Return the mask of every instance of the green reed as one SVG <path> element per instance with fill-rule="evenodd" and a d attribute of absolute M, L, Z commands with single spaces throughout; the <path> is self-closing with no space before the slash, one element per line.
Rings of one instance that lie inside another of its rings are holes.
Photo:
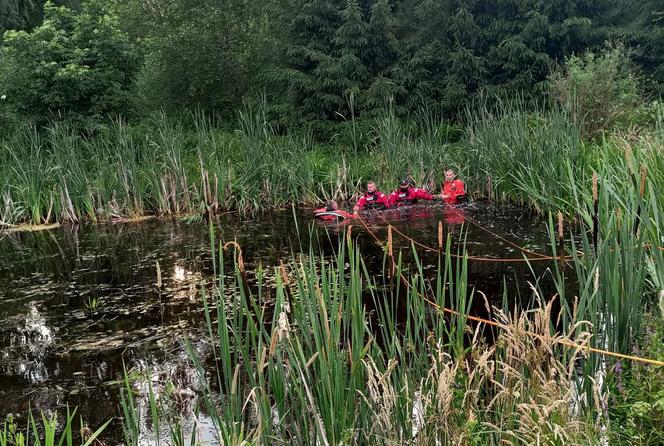
<path fill-rule="evenodd" d="M 212 288 L 203 285 L 201 294 L 207 341 L 213 347 L 211 359 L 202 358 L 190 340 L 185 341 L 192 365 L 202 386 L 196 408 L 212 419 L 218 441 L 223 444 L 398 444 L 411 441 L 471 444 L 470 439 L 494 445 L 507 438 L 518 444 L 527 444 L 532 435 L 553 439 L 545 444 L 560 444 L 556 432 L 561 429 L 576 441 L 595 428 L 590 417 L 569 415 L 574 368 L 557 360 L 561 347 L 524 337 L 523 329 L 553 335 L 551 307 L 535 309 L 519 316 L 503 316 L 507 328 L 497 331 L 498 341 L 494 348 L 484 344 L 481 328 L 471 329 L 467 321 L 474 293 L 468 286 L 464 242 L 448 239 L 440 257 L 436 277 L 427 277 L 417 256 L 409 267 L 398 257 L 393 270 L 388 257 L 384 274 L 370 274 L 354 241 L 341 236 L 335 255 L 326 259 L 312 250 L 294 256 L 282 266 L 255 270 L 256 284 L 249 287 L 238 246 L 226 250 L 210 231 L 216 277 Z M 140 433 L 140 416 L 149 418 L 154 429 L 165 425 L 183 443 L 183 428 L 193 415 L 179 414 L 165 394 L 157 394 L 148 385 L 146 413 L 139 414 L 127 372 L 123 402 L 126 444 L 134 444 Z M 458 312 L 450 316 L 427 303 L 424 298 Z M 523 419 L 528 410 L 541 411 L 543 419 Z M 554 382 L 547 378 L 549 367 L 556 369 Z M 233 259 L 232 269 L 225 267 L 229 256 Z M 572 364 L 578 360 L 577 353 L 569 356 Z"/>
<path fill-rule="evenodd" d="M 305 131 L 285 135 L 275 134 L 267 120 L 266 104 L 248 105 L 240 115 L 236 133 L 223 129 L 209 116 L 197 112 L 180 121 L 162 116 L 140 125 L 116 121 L 90 131 L 55 122 L 47 130 L 19 129 L 1 142 L 3 177 L 0 182 L 2 200 L 2 220 L 6 223 L 57 221 L 70 222 L 154 214 L 161 215 L 205 214 L 232 210 L 248 213 L 286 207 L 291 204 L 314 204 L 325 198 L 350 199 L 368 179 L 378 180 L 380 189 L 389 192 L 404 175 L 411 175 L 419 184 L 434 190 L 440 187 L 445 167 L 455 168 L 473 196 L 518 203 L 541 213 L 562 210 L 568 219 L 574 219 L 581 204 L 589 200 L 593 172 L 616 176 L 648 165 L 648 186 L 659 187 L 664 181 L 661 147 L 664 133 L 660 127 L 635 135 L 610 135 L 592 142 L 582 141 L 578 131 L 564 111 L 548 105 L 531 106 L 518 102 L 489 107 L 481 104 L 468 113 L 464 129 L 454 141 L 440 135 L 438 129 L 450 127 L 432 110 L 423 109 L 412 119 L 400 120 L 389 109 L 374 121 L 365 146 L 359 150 L 317 142 Z"/>
<path fill-rule="evenodd" d="M 6 418 L 0 431 L 0 446 L 54 446 L 78 444 L 84 446 L 95 444 L 102 433 L 110 423 L 111 419 L 105 423 L 94 432 L 84 425 L 83 420 L 80 419 L 81 432 L 76 436 L 74 427 L 76 414 L 76 409 L 72 410 L 67 407 L 64 420 L 59 419 L 58 414 L 54 413 L 48 416 L 43 412 L 37 420 L 29 411 L 26 428 L 22 430 L 11 415 Z"/>

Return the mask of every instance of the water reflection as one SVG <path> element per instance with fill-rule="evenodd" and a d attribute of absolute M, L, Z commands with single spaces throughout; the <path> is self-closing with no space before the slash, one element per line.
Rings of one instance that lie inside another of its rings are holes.
<path fill-rule="evenodd" d="M 202 382 L 200 376 L 191 364 L 185 349 L 180 349 L 173 358 L 165 361 L 157 358 L 142 359 L 135 362 L 129 373 L 132 377 L 132 387 L 135 409 L 138 414 L 139 430 L 139 445 L 172 444 L 170 426 L 165 423 L 158 426 L 152 425 L 151 405 L 154 401 L 160 409 L 172 419 L 180 420 L 182 431 L 181 436 L 185 440 L 183 444 L 191 444 L 192 433 L 197 440 L 196 444 L 221 444 L 213 420 L 206 414 L 199 411 L 199 395 L 206 383 Z M 198 342 L 193 346 L 200 358 L 209 358 L 211 352 L 206 342 Z"/>
<path fill-rule="evenodd" d="M 172 276 L 174 281 L 177 282 L 183 282 L 186 278 L 186 271 L 183 266 L 177 265 L 174 268 L 173 276 Z"/>
<path fill-rule="evenodd" d="M 186 269 L 184 263 L 179 263 L 174 266 L 171 278 L 172 285 L 166 289 L 167 293 L 174 299 L 186 299 L 193 303 L 198 301 L 200 292 L 200 286 L 203 281 L 203 276 L 200 271 L 191 271 Z"/>
<path fill-rule="evenodd" d="M 0 346 L 5 346 L 0 349 L 0 368 L 4 374 L 20 377 L 31 384 L 41 383 L 49 378 L 48 370 L 44 362 L 48 350 L 55 342 L 53 330 L 46 325 L 46 321 L 37 308 L 37 303 L 31 300 L 28 304 L 28 312 L 24 315 L 18 315 L 4 322 L 4 329 L 0 330 Z"/>

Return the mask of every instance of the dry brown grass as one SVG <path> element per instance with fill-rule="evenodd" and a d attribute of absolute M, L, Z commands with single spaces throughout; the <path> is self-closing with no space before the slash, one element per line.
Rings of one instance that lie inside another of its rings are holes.
<path fill-rule="evenodd" d="M 532 311 L 511 316 L 498 312 L 498 321 L 503 325 L 496 343 L 490 347 L 482 344 L 478 331 L 473 338 L 471 354 L 459 360 L 453 360 L 440 341 L 430 356 L 430 368 L 426 377 L 417 388 L 395 388 L 393 383 L 407 380 L 396 378 L 399 370 L 395 361 L 391 361 L 383 372 L 371 361 L 366 361 L 369 392 L 365 397 L 373 411 L 373 431 L 366 434 L 370 441 L 388 445 L 405 444 L 403 432 L 396 431 L 398 401 L 405 393 L 411 396 L 409 407 L 417 407 L 413 419 L 413 427 L 417 434 L 409 444 L 434 445 L 466 445 L 489 444 L 526 445 L 579 445 L 592 443 L 599 430 L 591 418 L 576 414 L 572 409 L 577 394 L 574 377 L 576 365 L 582 354 L 581 350 L 568 352 L 565 360 L 561 360 L 560 336 L 549 336 L 552 303 Z M 570 339 L 582 346 L 590 339 L 587 332 Z M 540 337 L 533 337 L 530 333 L 537 333 Z"/>

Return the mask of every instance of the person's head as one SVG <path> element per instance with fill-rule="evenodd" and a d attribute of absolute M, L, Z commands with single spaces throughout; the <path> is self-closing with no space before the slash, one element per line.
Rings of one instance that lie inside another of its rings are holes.
<path fill-rule="evenodd" d="M 447 181 L 453 181 L 456 175 L 454 170 L 450 168 L 445 171 L 445 180 Z"/>
<path fill-rule="evenodd" d="M 404 192 L 408 191 L 408 190 L 410 186 L 408 179 L 403 178 L 399 183 L 399 187 L 400 191 Z"/>
<path fill-rule="evenodd" d="M 373 181 L 369 181 L 367 184 L 367 192 L 370 194 L 372 194 L 376 192 L 377 188 L 376 183 Z"/>
<path fill-rule="evenodd" d="M 329 211 L 335 211 L 338 209 L 338 205 L 336 201 L 334 200 L 328 200 L 326 203 L 326 210 Z"/>

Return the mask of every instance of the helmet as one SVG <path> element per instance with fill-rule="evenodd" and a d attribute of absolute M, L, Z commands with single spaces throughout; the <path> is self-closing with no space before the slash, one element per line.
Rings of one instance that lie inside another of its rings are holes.
<path fill-rule="evenodd" d="M 409 181 L 406 179 L 401 179 L 399 183 L 399 186 L 407 186 L 409 185 Z"/>

